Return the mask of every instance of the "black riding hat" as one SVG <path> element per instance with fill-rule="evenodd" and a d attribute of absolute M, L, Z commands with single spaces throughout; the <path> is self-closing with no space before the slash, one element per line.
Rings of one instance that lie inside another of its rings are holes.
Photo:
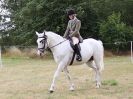
<path fill-rule="evenodd" d="M 76 14 L 75 11 L 76 10 L 70 9 L 67 11 L 67 15 L 69 16 L 70 15 Z"/>

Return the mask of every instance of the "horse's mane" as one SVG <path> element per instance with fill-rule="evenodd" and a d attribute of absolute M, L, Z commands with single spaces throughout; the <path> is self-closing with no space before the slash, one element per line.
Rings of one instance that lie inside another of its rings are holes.
<path fill-rule="evenodd" d="M 59 38 L 62 39 L 64 38 L 58 34 L 51 31 L 45 31 L 46 35 L 51 36 L 49 37 L 55 38 L 55 36 L 57 40 Z"/>

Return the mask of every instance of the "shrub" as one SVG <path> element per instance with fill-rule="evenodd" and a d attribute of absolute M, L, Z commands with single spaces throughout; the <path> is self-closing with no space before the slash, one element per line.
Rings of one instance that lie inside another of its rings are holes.
<path fill-rule="evenodd" d="M 127 27 L 126 24 L 125 25 L 122 21 L 121 23 L 121 14 L 119 13 L 114 13 L 108 17 L 107 20 L 108 21 L 103 21 L 100 25 L 100 34 L 102 41 L 108 43 L 104 46 L 107 48 L 118 52 L 121 50 L 127 50 L 129 46 L 128 45 L 127 43 L 120 43 L 123 42 L 127 42 L 127 41 L 132 39 L 133 37 L 133 29 L 131 27 Z"/>

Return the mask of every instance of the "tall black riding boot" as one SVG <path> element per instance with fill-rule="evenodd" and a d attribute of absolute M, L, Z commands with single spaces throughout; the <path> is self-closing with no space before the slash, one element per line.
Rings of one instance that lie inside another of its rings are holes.
<path fill-rule="evenodd" d="M 82 57 L 80 51 L 78 47 L 78 44 L 75 44 L 75 51 L 77 55 L 76 60 L 78 61 L 82 61 Z"/>

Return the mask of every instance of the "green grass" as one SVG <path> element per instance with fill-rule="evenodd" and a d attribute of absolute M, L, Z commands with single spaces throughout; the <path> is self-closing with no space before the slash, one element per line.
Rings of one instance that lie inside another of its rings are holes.
<path fill-rule="evenodd" d="M 114 80 L 106 80 L 102 82 L 102 85 L 105 85 L 116 86 L 118 85 L 118 82 L 117 81 L 113 79 Z"/>
<path fill-rule="evenodd" d="M 133 65 L 130 61 L 130 57 L 125 56 L 123 57 L 111 57 L 105 58 L 105 69 L 102 74 L 102 85 L 100 89 L 96 89 L 95 87 L 95 83 L 93 80 L 94 72 L 84 65 L 82 66 L 72 66 L 68 68 L 75 84 L 76 90 L 73 92 L 69 91 L 69 84 L 63 71 L 60 75 L 60 76 L 56 82 L 56 91 L 52 94 L 49 93 L 48 90 L 52 81 L 53 75 L 57 67 L 56 63 L 51 59 L 52 60 L 46 59 L 32 59 L 25 57 L 9 58 L 5 57 L 1 60 L 3 60 L 3 65 L 4 67 L 0 69 L 0 99 L 133 99 Z"/>

